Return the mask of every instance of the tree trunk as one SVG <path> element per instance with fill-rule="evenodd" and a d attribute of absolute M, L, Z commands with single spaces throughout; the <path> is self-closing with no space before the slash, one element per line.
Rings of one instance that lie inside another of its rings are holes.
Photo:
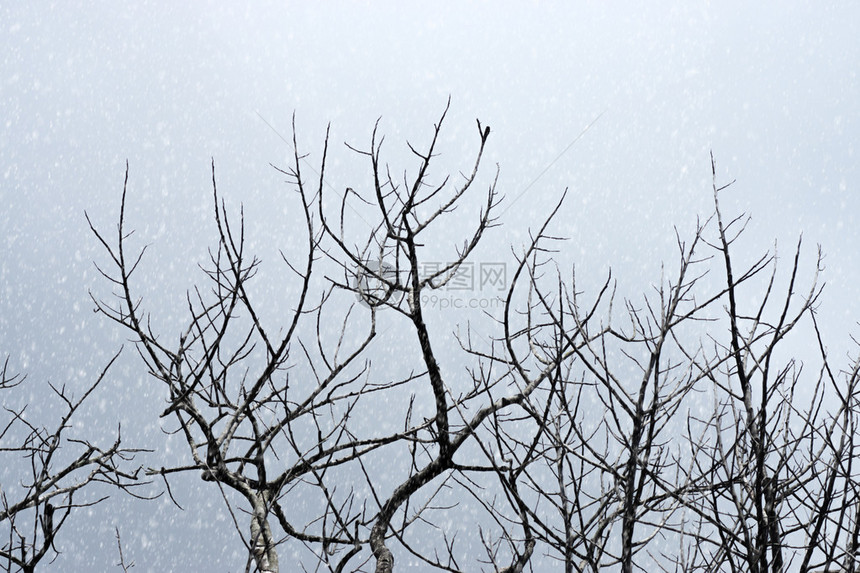
<path fill-rule="evenodd" d="M 259 573 L 279 573 L 278 557 L 269 524 L 267 519 L 268 511 L 265 494 L 260 494 L 254 501 L 254 506 L 251 521 L 251 541 L 253 554 Z"/>

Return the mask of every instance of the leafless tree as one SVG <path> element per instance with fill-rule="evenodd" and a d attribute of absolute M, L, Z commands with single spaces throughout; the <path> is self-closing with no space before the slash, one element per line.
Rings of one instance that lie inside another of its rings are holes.
<path fill-rule="evenodd" d="M 683 494 L 705 486 L 702 476 L 693 475 L 673 436 L 707 374 L 692 367 L 702 351 L 697 325 L 712 318 L 709 313 L 727 290 L 699 294 L 701 279 L 707 274 L 708 257 L 701 254 L 709 221 L 697 225 L 691 241 L 677 240 L 679 260 L 675 278 L 661 277 L 661 282 L 640 302 L 624 300 L 621 318 L 615 317 L 615 286 L 610 276 L 590 303 L 577 288 L 575 271 L 567 279 L 538 241 L 521 257 L 517 274 L 526 276 L 521 287 L 527 291 L 518 314 L 523 324 L 515 326 L 511 320 L 516 280 L 508 296 L 502 350 L 488 359 L 495 363 L 512 365 L 510 375 L 520 387 L 536 383 L 542 388 L 522 402 L 522 418 L 530 422 L 531 431 L 525 436 L 517 416 L 517 430 L 507 429 L 504 421 L 497 422 L 491 434 L 509 467 L 510 483 L 521 482 L 516 498 L 530 519 L 537 536 L 564 565 L 564 571 L 595 571 L 618 565 L 625 573 L 643 561 L 636 555 L 648 552 L 652 541 L 677 528 L 679 511 L 684 505 Z M 548 367 L 547 380 L 539 380 Z M 481 359 L 481 352 L 468 348 Z"/>
<path fill-rule="evenodd" d="M 692 440 L 697 471 L 711 484 L 691 507 L 702 525 L 693 536 L 685 570 L 777 572 L 793 570 L 804 572 L 821 567 L 828 571 L 855 571 L 858 536 L 858 472 L 853 463 L 857 446 L 856 439 L 859 358 L 846 371 L 839 373 L 833 368 L 814 314 L 822 289 L 817 276 L 823 264 L 819 248 L 814 278 L 805 293 L 798 294 L 801 245 L 799 240 L 783 294 L 779 294 L 775 256 L 763 256 L 739 277 L 731 250 L 747 221 L 740 217 L 728 221 L 722 217 L 718 199 L 721 190 L 714 182 L 719 237 L 714 245 L 722 262 L 726 282 L 728 334 L 720 340 L 715 339 L 712 356 L 695 364 L 710 380 L 716 398 L 711 416 L 689 420 L 698 437 Z M 818 373 L 807 375 L 800 359 L 780 352 L 790 335 L 801 336 L 813 350 L 808 360 L 819 359 Z M 743 281 L 771 267 L 770 277 L 756 288 L 762 295 L 757 306 L 744 310 L 740 304 Z"/>
<path fill-rule="evenodd" d="M 564 571 L 595 571 L 616 566 L 626 572 L 638 569 L 763 571 L 856 570 L 858 473 L 853 467 L 856 433 L 858 360 L 841 376 L 834 373 L 815 319 L 821 255 L 806 295 L 796 295 L 800 265 L 799 243 L 783 296 L 776 295 L 777 257 L 765 253 L 739 272 L 733 266 L 732 248 L 742 231 L 743 216 L 725 222 L 718 199 L 727 186 L 719 188 L 714 180 L 715 215 L 696 227 L 691 241 L 678 240 L 679 262 L 674 280 L 664 280 L 640 304 L 625 299 L 620 321 L 613 313 L 614 291 L 610 278 L 589 304 L 577 290 L 574 272 L 565 281 L 549 255 L 534 256 L 529 265 L 528 302 L 521 312 L 525 324 L 517 330 L 521 352 L 505 337 L 507 350 L 491 357 L 498 363 L 513 364 L 524 385 L 530 378 L 530 365 L 553 364 L 557 370 L 549 385 L 524 401 L 525 418 L 533 420 L 528 440 L 498 424 L 493 434 L 521 486 L 518 498 L 529 513 L 536 537 L 564 564 Z M 803 326 L 821 365 L 817 376 L 804 378 L 799 360 L 780 354 L 788 335 Z M 739 309 L 738 294 L 744 288 L 764 295 L 752 314 Z M 703 288 L 707 274 L 721 271 L 725 284 L 709 292 Z M 701 415 L 703 402 L 714 405 L 711 415 Z"/>
<path fill-rule="evenodd" d="M 300 269 L 284 258 L 295 274 L 299 292 L 292 316 L 277 336 L 265 324 L 247 288 L 260 262 L 246 252 L 244 220 L 235 228 L 217 192 L 213 170 L 213 191 L 219 242 L 205 271 L 212 287 L 195 290 L 187 296 L 188 325 L 172 346 L 155 333 L 131 282 L 145 249 L 129 255 L 125 215 L 128 173 L 123 193 L 117 235 L 113 241 L 90 225 L 108 253 L 112 267 L 101 272 L 116 288 L 114 300 L 92 297 L 100 312 L 133 332 L 140 354 L 152 376 L 165 385 L 169 400 L 162 416 L 172 417 L 188 445 L 189 462 L 183 466 L 154 468 L 147 473 L 162 477 L 171 496 L 170 477 L 192 471 L 219 488 L 249 553 L 248 566 L 263 571 L 279 571 L 277 545 L 288 538 L 309 545 L 329 568 L 339 571 L 363 549 L 370 548 L 379 572 L 393 569 L 392 538 L 421 560 L 441 568 L 457 569 L 452 540 L 444 540 L 445 555 L 411 546 L 409 533 L 434 510 L 434 498 L 471 474 L 496 474 L 497 468 L 457 462 L 456 453 L 475 440 L 477 430 L 496 413 L 520 401 L 541 384 L 546 375 L 524 388 L 493 394 L 503 380 L 476 380 L 471 391 L 455 394 L 442 375 L 421 304 L 421 294 L 449 282 L 494 222 L 491 214 L 497 203 L 494 181 L 488 185 L 486 201 L 473 230 L 450 263 L 426 276 L 420 271 L 421 239 L 473 186 L 490 129 L 478 124 L 479 148 L 472 167 L 461 183 L 429 185 L 430 167 L 441 126 L 441 119 L 425 152 L 410 146 L 418 161 L 417 173 L 408 185 L 397 184 L 380 160 L 381 140 L 375 130 L 369 151 L 354 150 L 368 158 L 374 171 L 369 200 L 378 208 L 378 224 L 358 243 L 345 234 L 345 201 L 359 195 L 350 189 L 344 195 L 337 224 L 324 197 L 327 136 L 317 185 L 309 190 L 296 140 L 292 167 L 283 170 L 297 191 L 306 235 L 306 257 Z M 380 309 L 401 314 L 412 333 L 421 363 L 404 377 L 380 382 L 373 374 L 367 350 L 375 336 Z M 406 384 L 426 384 L 434 403 L 432 418 L 412 419 L 415 392 L 411 393 L 400 431 L 376 431 L 366 420 Z M 399 483 L 391 492 L 380 491 L 369 467 L 372 453 L 383 449 L 408 452 Z M 524 508 L 516 507 L 522 516 L 522 542 L 510 554 L 509 566 L 520 571 L 535 548 Z M 307 523 L 294 524 L 287 500 L 301 492 L 318 500 L 318 510 Z M 317 293 L 311 293 L 312 278 L 321 260 L 333 262 L 339 274 Z M 356 492 L 331 476 L 343 475 L 344 466 L 354 475 L 365 475 L 370 498 L 359 499 Z M 321 325 L 341 324 L 336 341 L 327 341 Z M 354 297 L 348 309 L 332 303 L 344 290 Z M 295 382 L 291 373 L 296 361 L 304 364 L 303 379 Z M 239 508 L 226 490 L 237 492 L 244 503 Z M 241 525 L 238 511 L 248 512 L 250 525 Z M 301 337 L 304 322 L 311 323 L 310 338 Z M 356 329 L 365 333 L 353 344 L 348 343 Z"/>
<path fill-rule="evenodd" d="M 494 176 L 486 176 L 480 166 L 491 129 L 478 122 L 476 156 L 457 180 L 435 173 L 445 109 L 425 145 L 408 145 L 415 167 L 395 176 L 386 162 L 377 123 L 367 147 L 347 146 L 370 164 L 370 178 L 338 194 L 326 186 L 327 132 L 316 177 L 307 177 L 294 126 L 291 165 L 279 169 L 294 189 L 305 243 L 302 261 L 281 256 L 295 280 L 293 310 L 282 324 L 267 316 L 251 285 L 261 261 L 247 251 L 244 215 L 232 224 L 212 171 L 214 218 L 219 240 L 203 270 L 209 285 L 188 292 L 186 327 L 174 336 L 158 334 L 134 285 L 145 248 L 135 248 L 127 227 L 128 167 L 115 238 L 92 228 L 110 260 L 99 268 L 114 288 L 114 299 L 92 295 L 99 311 L 131 332 L 150 375 L 162 385 L 168 402 L 162 414 L 187 443 L 187 462 L 149 469 L 179 506 L 172 484 L 182 474 L 197 475 L 222 497 L 248 553 L 247 570 L 280 571 L 279 545 L 303 544 L 322 569 L 395 571 L 395 554 L 440 570 L 458 571 L 480 565 L 495 571 L 525 571 L 539 559 L 557 559 L 566 571 L 637 570 L 781 571 L 840 566 L 852 571 L 858 540 L 858 474 L 852 463 L 858 408 L 856 391 L 859 364 L 837 375 L 814 318 L 820 291 L 816 272 L 806 295 L 795 294 L 801 269 L 799 245 L 784 295 L 777 295 L 776 257 L 766 253 L 738 272 L 733 252 L 745 218 L 723 218 L 715 180 L 713 216 L 697 222 L 689 236 L 677 231 L 677 261 L 641 299 L 618 300 L 611 275 L 594 295 L 578 291 L 575 270 L 556 265 L 557 239 L 549 231 L 564 197 L 515 254 L 515 261 L 492 338 L 479 338 L 467 323 L 456 333 L 464 361 L 452 372 L 439 333 L 428 318 L 427 296 L 456 280 L 494 224 L 500 200 Z M 779 354 L 789 333 L 809 325 L 821 367 L 811 386 L 798 362 Z M 376 346 L 381 320 L 396 331 L 405 359 L 401 369 L 381 365 Z M 452 239 L 447 220 L 476 192 L 484 194 L 470 229 L 457 219 L 458 236 Z M 761 288 L 763 300 L 751 315 L 740 307 L 740 291 Z M 451 248 L 447 263 L 429 267 L 439 245 Z M 814 391 L 806 407 L 797 400 L 797 388 L 807 383 Z M 469 525 L 454 526 L 451 515 L 468 506 Z M 467 530 L 482 548 L 458 542 L 459 530 Z M 822 406 L 824 395 L 836 398 L 832 410 Z M 292 501 L 301 498 L 308 511 L 299 511 Z M 357 212 L 368 226 L 354 225 Z"/>
<path fill-rule="evenodd" d="M 559 272 L 534 272 L 553 263 L 551 255 L 532 259 L 524 326 L 518 330 L 523 351 L 508 350 L 493 357 L 495 361 L 525 365 L 517 373 L 528 381 L 528 362 L 558 366 L 551 385 L 525 402 L 526 416 L 533 420 L 530 440 L 497 426 L 495 436 L 523 486 L 518 489 L 538 537 L 563 562 L 565 571 L 597 571 L 604 568 L 755 571 L 853 570 L 857 544 L 857 472 L 854 468 L 858 360 L 842 375 L 835 375 L 814 315 L 820 292 L 821 252 L 807 294 L 797 295 L 801 251 L 798 245 L 783 296 L 777 295 L 777 258 L 766 253 L 740 272 L 733 266 L 732 249 L 747 219 L 723 220 L 719 198 L 725 188 L 714 183 L 715 216 L 697 226 L 691 241 L 678 240 L 679 262 L 674 280 L 665 280 L 639 304 L 625 299 L 620 322 L 613 313 L 614 295 L 610 279 L 589 305 L 577 291 L 574 273 L 566 282 Z M 805 378 L 799 360 L 780 354 L 788 335 L 805 326 L 806 340 L 815 341 L 808 359 L 820 362 L 819 375 Z M 752 314 L 739 309 L 740 290 L 754 290 L 763 296 Z M 701 287 L 708 273 L 723 271 L 725 285 L 709 292 Z M 561 355 L 564 343 L 575 350 L 568 360 Z M 710 415 L 701 415 L 703 402 L 714 406 Z"/>
<path fill-rule="evenodd" d="M 30 474 L 20 476 L 18 483 L 8 483 L 0 489 L 0 522 L 4 530 L 0 554 L 4 570 L 30 572 L 51 552 L 56 553 L 55 539 L 75 509 L 95 505 L 105 500 L 109 491 L 114 488 L 133 494 L 131 489 L 142 484 L 138 477 L 138 470 L 130 466 L 134 455 L 141 451 L 123 447 L 119 428 L 115 441 L 106 447 L 98 446 L 87 438 L 70 437 L 72 420 L 84 402 L 97 388 L 118 356 L 118 352 L 93 384 L 77 399 L 68 388 L 50 385 L 54 398 L 59 401 L 62 414 L 54 426 L 48 427 L 31 422 L 23 408 L 13 409 L 4 405 L 4 410 L 8 418 L 0 433 L 0 452 L 8 467 L 23 467 L 18 460 L 25 459 Z M 26 381 L 24 376 L 10 373 L 8 357 L 0 373 L 0 391 L 8 391 Z M 76 493 L 101 491 L 101 498 L 90 494 L 82 502 Z M 107 484 L 108 488 L 96 489 L 97 484 Z"/>

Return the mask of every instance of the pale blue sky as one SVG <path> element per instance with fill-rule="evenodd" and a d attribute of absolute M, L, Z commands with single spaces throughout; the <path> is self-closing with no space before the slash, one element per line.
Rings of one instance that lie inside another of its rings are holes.
<path fill-rule="evenodd" d="M 318 161 L 326 123 L 333 125 L 328 180 L 334 188 L 358 187 L 367 169 L 341 142 L 366 145 L 378 117 L 395 172 L 410 167 L 405 140 L 421 143 L 451 95 L 452 105 L 442 140 L 443 165 L 462 170 L 475 146 L 475 117 L 492 128 L 484 169 L 500 168 L 499 188 L 511 204 L 480 257 L 504 257 L 549 210 L 566 186 L 572 189 L 555 231 L 572 239 L 560 261 L 577 264 L 584 279 L 599 282 L 610 265 L 623 290 L 641 292 L 659 278 L 660 261 L 673 257 L 674 226 L 686 232 L 711 208 L 709 151 L 716 156 L 720 181 L 738 180 L 726 197 L 726 210 L 753 216 L 745 246 L 751 257 L 771 247 L 775 238 L 785 259 L 802 231 L 809 263 L 819 242 L 827 255 L 822 320 L 838 355 L 850 350 L 847 334 L 858 334 L 860 267 L 860 178 L 856 154 L 860 142 L 858 4 L 847 2 L 786 3 L 660 2 L 643 9 L 635 2 L 412 4 L 395 3 L 257 4 L 231 8 L 208 2 L 154 2 L 123 6 L 107 3 L 8 4 L 0 8 L 0 313 L 0 353 L 38 384 L 47 379 L 79 385 L 92 378 L 126 337 L 93 313 L 87 290 L 105 290 L 90 262 L 102 255 L 82 216 L 85 209 L 102 228 L 113 229 L 126 159 L 130 166 L 130 215 L 142 243 L 152 243 L 142 294 L 166 305 L 160 318 L 168 331 L 179 321 L 184 291 L 199 277 L 193 264 L 203 258 L 212 239 L 209 160 L 215 158 L 220 190 L 233 206 L 244 203 L 253 247 L 269 262 L 291 247 L 289 192 L 269 163 L 283 165 L 289 149 L 260 117 L 286 137 L 295 111 L 300 145 Z M 199 515 L 176 515 L 154 503 L 139 520 L 151 530 L 146 538 L 128 534 L 140 570 L 160 570 L 165 550 L 181 552 L 195 531 L 217 541 L 208 554 L 225 568 L 236 568 L 229 526 L 209 527 Z M 131 352 L 126 352 L 124 391 L 106 390 L 100 422 L 109 433 L 117 422 L 109 404 L 160 400 Z M 68 546 L 62 560 L 99 570 L 116 562 L 112 549 L 100 549 L 84 559 Z M 128 501 L 98 508 L 109 533 Z M 128 438 L 159 439 L 124 413 Z M 523 191 L 598 115 L 600 119 L 523 195 Z M 78 537 L 64 530 L 63 542 L 92 545 L 94 535 Z M 273 297 L 289 293 L 269 285 Z"/>

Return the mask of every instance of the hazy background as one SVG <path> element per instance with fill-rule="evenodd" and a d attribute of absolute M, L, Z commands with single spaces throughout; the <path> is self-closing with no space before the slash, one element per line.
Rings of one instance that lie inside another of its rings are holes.
<path fill-rule="evenodd" d="M 88 290 L 102 297 L 110 292 L 91 262 L 106 260 L 84 219 L 84 209 L 101 229 L 113 234 L 125 168 L 129 162 L 129 221 L 140 244 L 152 245 L 136 283 L 167 336 L 178 336 L 184 293 L 195 281 L 213 236 L 210 161 L 215 160 L 219 190 L 234 210 L 243 202 L 251 245 L 266 264 L 277 265 L 277 249 L 298 248 L 293 193 L 269 163 L 284 166 L 290 149 L 276 132 L 289 139 L 294 112 L 300 146 L 317 165 L 327 124 L 332 123 L 327 182 L 336 190 L 367 185 L 366 167 L 342 142 L 366 147 L 378 117 L 394 173 L 415 168 L 404 141 L 424 145 L 450 94 L 452 102 L 441 144 L 441 164 L 455 171 L 468 168 L 478 139 L 475 117 L 492 128 L 482 173 L 484 189 L 499 164 L 498 190 L 507 196 L 500 223 L 479 254 L 482 261 L 507 260 L 511 249 L 548 213 L 566 187 L 571 189 L 553 231 L 570 238 L 559 260 L 576 266 L 585 284 L 601 281 L 610 265 L 623 293 L 640 293 L 659 280 L 661 260 L 674 262 L 674 226 L 687 235 L 712 207 L 709 151 L 716 157 L 719 183 L 738 180 L 724 198 L 726 212 L 753 216 L 739 256 L 753 258 L 776 245 L 787 266 L 802 232 L 808 280 L 817 243 L 826 252 L 825 295 L 819 311 L 828 346 L 841 365 L 858 321 L 860 174 L 857 167 L 860 43 L 857 39 L 860 7 L 854 2 L 764 3 L 752 8 L 741 2 L 632 3 L 410 4 L 390 2 L 224 6 L 218 3 L 37 3 L 4 3 L 0 12 L 0 357 L 10 355 L 10 369 L 29 374 L 27 387 L 2 399 L 12 407 L 29 400 L 32 420 L 52 419 L 46 381 L 81 389 L 96 376 L 127 336 L 92 311 Z M 180 496 L 185 513 L 159 501 L 144 505 L 119 496 L 76 518 L 60 535 L 55 570 L 106 570 L 117 562 L 113 526 L 122 531 L 126 554 L 143 570 L 191 569 L 240 570 L 245 559 L 216 494 L 190 478 Z M 141 463 L 157 465 L 170 458 L 156 417 L 164 398 L 127 344 L 122 360 L 79 421 L 78 432 L 109 437 L 120 421 L 127 444 L 160 448 Z M 290 288 L 266 269 L 259 278 L 267 305 L 289 304 Z M 12 468 L 0 468 L 3 486 L 16 480 Z"/>

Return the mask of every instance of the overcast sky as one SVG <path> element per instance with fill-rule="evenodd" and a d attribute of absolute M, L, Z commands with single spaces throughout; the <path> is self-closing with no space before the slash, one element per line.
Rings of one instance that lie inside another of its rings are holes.
<path fill-rule="evenodd" d="M 139 288 L 154 301 L 168 300 L 163 323 L 168 332 L 179 319 L 168 309 L 199 276 L 194 265 L 212 242 L 210 161 L 215 160 L 219 188 L 232 206 L 245 205 L 251 243 L 265 261 L 290 248 L 290 191 L 270 164 L 285 165 L 293 113 L 302 149 L 318 162 L 327 123 L 331 122 L 331 148 L 327 179 L 332 188 L 359 187 L 366 170 L 342 142 L 365 147 L 378 117 L 394 172 L 412 168 L 405 142 L 425 143 L 449 96 L 452 102 L 442 139 L 443 163 L 455 170 L 467 168 L 478 139 L 475 118 L 492 127 L 483 175 L 490 178 L 499 164 L 499 190 L 506 196 L 501 223 L 480 255 L 486 260 L 502 259 L 549 211 L 566 187 L 570 190 L 554 232 L 570 238 L 561 257 L 598 282 L 609 267 L 626 289 L 640 293 L 659 280 L 659 262 L 673 258 L 674 225 L 687 234 L 712 209 L 710 151 L 715 155 L 719 183 L 737 180 L 725 197 L 725 210 L 752 216 L 744 246 L 752 258 L 777 244 L 785 265 L 801 233 L 809 266 L 819 243 L 826 254 L 826 291 L 820 310 L 829 345 L 841 358 L 860 319 L 860 174 L 856 155 L 860 136 L 860 43 L 857 39 L 860 5 L 853 2 L 782 2 L 650 2 L 645 10 L 634 2 L 404 5 L 399 2 L 300 4 L 136 3 L 4 3 L 0 14 L 0 355 L 10 355 L 10 368 L 30 374 L 30 397 L 37 401 L 46 381 L 82 385 L 97 374 L 126 337 L 93 313 L 87 290 L 107 293 L 91 263 L 103 256 L 85 221 L 84 210 L 104 229 L 113 230 L 127 160 L 130 168 L 130 221 L 151 251 Z M 140 571 L 186 562 L 163 553 L 187 550 L 187 538 L 206 530 L 213 567 L 237 570 L 235 534 L 228 526 L 208 526 L 204 513 L 178 515 L 156 502 L 147 516 L 116 514 L 132 504 L 121 500 L 97 509 L 105 523 L 80 535 L 63 530 L 58 571 L 74 563 L 100 571 L 116 562 L 111 539 L 92 540 L 124 524 Z M 158 435 L 110 406 L 163 399 L 130 352 L 92 422 L 110 430 L 123 418 L 129 438 L 158 440 Z M 147 523 L 147 538 L 134 530 Z M 271 296 L 287 296 L 272 285 Z"/>

